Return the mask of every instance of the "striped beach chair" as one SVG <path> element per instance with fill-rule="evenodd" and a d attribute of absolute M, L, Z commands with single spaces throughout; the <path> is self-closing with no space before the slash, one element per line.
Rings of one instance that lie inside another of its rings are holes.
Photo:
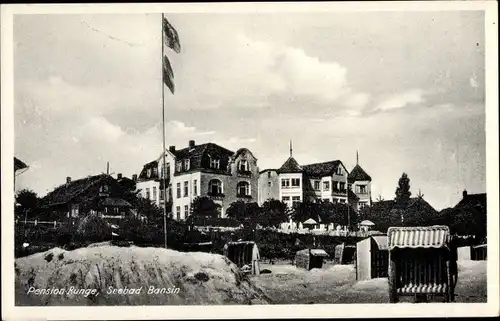
<path fill-rule="evenodd" d="M 454 301 L 454 290 L 457 278 L 457 257 L 451 242 L 450 232 L 448 226 L 429 226 L 427 227 L 392 227 L 388 229 L 389 257 L 388 279 L 389 285 L 389 298 L 391 303 L 399 302 L 399 296 L 412 296 L 416 299 L 421 299 L 430 296 L 443 296 L 448 303 Z"/>

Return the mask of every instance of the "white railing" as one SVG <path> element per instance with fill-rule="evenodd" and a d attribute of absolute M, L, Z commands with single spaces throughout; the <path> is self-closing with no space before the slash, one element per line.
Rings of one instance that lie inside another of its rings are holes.
<path fill-rule="evenodd" d="M 42 221 L 36 220 L 36 219 L 32 221 L 24 220 L 20 220 L 16 219 L 15 222 L 15 224 L 20 224 L 31 225 L 29 224 L 36 226 L 40 224 L 41 225 L 53 225 L 53 227 L 56 227 L 62 225 L 62 223 L 61 222 L 53 221 Z"/>

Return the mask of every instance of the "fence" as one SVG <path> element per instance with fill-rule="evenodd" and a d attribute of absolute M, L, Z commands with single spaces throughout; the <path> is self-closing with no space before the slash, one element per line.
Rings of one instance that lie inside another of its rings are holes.
<path fill-rule="evenodd" d="M 15 224 L 34 225 L 32 226 L 45 225 L 50 225 L 54 227 L 61 226 L 64 224 L 62 222 L 52 221 L 41 221 L 35 220 L 31 221 L 25 220 L 17 220 L 16 218 L 15 223 Z"/>

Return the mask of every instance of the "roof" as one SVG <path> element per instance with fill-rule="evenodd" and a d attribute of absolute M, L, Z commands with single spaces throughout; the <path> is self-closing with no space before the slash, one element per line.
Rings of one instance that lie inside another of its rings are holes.
<path fill-rule="evenodd" d="M 478 194 L 470 194 L 464 195 L 464 196 L 460 202 L 455 205 L 454 209 L 465 208 L 478 208 L 478 207 L 486 211 L 487 202 L 486 199 L 486 193 L 482 193 Z"/>
<path fill-rule="evenodd" d="M 397 203 L 393 200 L 385 200 L 381 201 L 373 202 L 371 207 L 375 210 L 379 209 L 380 210 L 388 210 L 388 211 L 394 208 L 396 204 Z M 421 197 L 411 197 L 406 208 L 410 208 L 416 205 L 421 204 L 429 207 L 435 210 L 427 201 Z"/>
<path fill-rule="evenodd" d="M 310 164 L 302 166 L 302 167 L 304 171 L 308 176 L 315 177 L 320 177 L 332 175 L 336 170 L 339 165 L 341 164 L 341 160 L 334 160 L 332 161 Z"/>
<path fill-rule="evenodd" d="M 189 158 L 189 169 L 185 170 L 183 166 L 181 171 L 190 171 L 202 169 L 205 169 L 218 172 L 226 172 L 231 157 L 236 155 L 234 152 L 214 143 L 206 143 L 204 144 L 196 145 L 178 150 L 168 152 L 172 153 L 175 157 L 175 161 L 183 161 Z M 145 180 L 160 179 L 161 174 L 158 170 L 154 171 L 153 169 L 158 167 L 159 162 L 163 155 L 162 155 L 157 159 L 152 161 L 144 165 L 143 169 L 139 175 L 139 180 Z M 210 169 L 210 157 L 215 158 L 220 160 L 219 169 Z M 237 153 L 247 152 L 251 153 L 248 149 L 240 148 Z M 148 169 L 152 169 L 149 177 L 148 174 Z"/>
<path fill-rule="evenodd" d="M 278 170 L 279 173 L 299 173 L 303 172 L 303 170 L 296 160 L 292 157 L 289 157 L 285 162 Z"/>
<path fill-rule="evenodd" d="M 310 251 L 311 255 L 316 256 L 322 256 L 327 257 L 328 255 L 325 250 L 321 249 L 311 249 Z"/>
<path fill-rule="evenodd" d="M 314 219 L 310 218 L 309 219 L 303 222 L 302 224 L 318 224 Z"/>
<path fill-rule="evenodd" d="M 440 248 L 447 247 L 450 236 L 450 231 L 448 226 L 435 225 L 437 226 L 421 227 L 390 227 L 387 233 L 389 241 L 389 247 L 391 250 L 397 248 Z"/>
<path fill-rule="evenodd" d="M 70 202 L 74 198 L 87 190 L 92 186 L 103 180 L 108 178 L 113 179 L 111 176 L 104 174 L 99 174 L 101 175 L 89 176 L 86 178 L 76 180 L 61 185 L 48 194 L 43 198 L 43 201 L 47 206 L 64 204 Z"/>
<path fill-rule="evenodd" d="M 385 235 L 381 236 L 372 236 L 370 237 L 374 240 L 377 245 L 379 250 L 388 250 L 389 248 L 388 241 L 388 237 Z"/>
<path fill-rule="evenodd" d="M 371 181 L 371 177 L 363 170 L 361 166 L 357 164 L 349 174 L 348 177 L 349 182 L 362 181 Z"/>
<path fill-rule="evenodd" d="M 105 206 L 124 207 L 132 207 L 132 205 L 128 202 L 124 200 L 119 198 L 115 198 L 107 197 L 100 202 L 100 205 Z"/>
<path fill-rule="evenodd" d="M 15 157 L 14 158 L 14 170 L 17 171 L 28 167 L 28 165 L 22 161 Z"/>

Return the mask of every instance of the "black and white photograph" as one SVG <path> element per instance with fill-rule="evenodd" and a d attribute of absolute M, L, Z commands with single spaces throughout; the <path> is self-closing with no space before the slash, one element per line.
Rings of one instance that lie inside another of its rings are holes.
<path fill-rule="evenodd" d="M 123 306 L 164 311 L 159 317 L 187 317 L 191 315 L 256 317 L 339 316 L 402 315 L 493 315 L 498 313 L 498 62 L 497 4 L 493 1 L 407 2 L 288 3 L 228 4 L 2 5 L 2 295 L 9 305 L 7 320 L 25 315 L 44 316 L 48 306 L 65 310 L 50 317 L 84 317 L 82 307 L 108 307 L 105 318 L 142 318 L 143 313 L 120 310 Z"/>

